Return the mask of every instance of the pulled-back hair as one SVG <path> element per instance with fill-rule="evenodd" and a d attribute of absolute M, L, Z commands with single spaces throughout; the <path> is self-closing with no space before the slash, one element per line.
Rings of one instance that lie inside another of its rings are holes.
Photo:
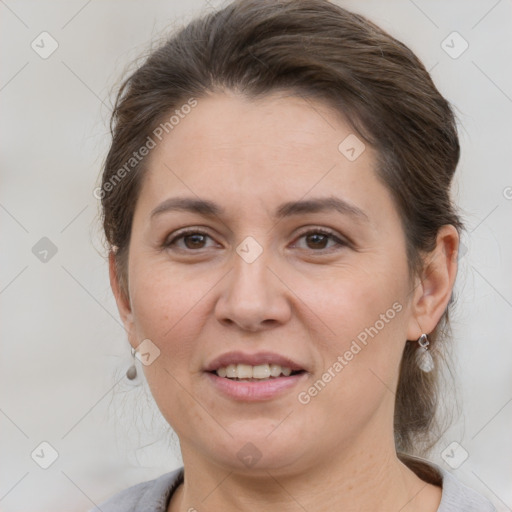
<path fill-rule="evenodd" d="M 344 116 L 356 133 L 376 150 L 378 176 L 392 194 L 406 237 L 409 268 L 412 276 L 421 270 L 424 255 L 434 249 L 439 228 L 450 223 L 460 231 L 462 226 L 450 198 L 450 186 L 459 157 L 459 144 L 454 117 L 450 106 L 436 88 L 424 66 L 409 48 L 363 17 L 324 0 L 242 0 L 194 20 L 151 52 L 143 64 L 125 80 L 119 90 L 111 120 L 112 143 L 104 165 L 101 192 L 103 223 L 107 243 L 114 252 L 122 291 L 128 295 L 127 263 L 132 221 L 147 162 L 142 158 L 126 171 L 126 164 L 160 123 L 183 105 L 212 93 L 233 90 L 252 98 L 283 90 L 307 99 L 324 101 Z M 440 363 L 428 374 L 417 368 L 414 356 L 417 344 L 407 342 L 403 353 L 395 405 L 395 439 L 398 452 L 419 454 L 436 440 L 436 407 L 438 400 Z M 436 328 L 429 336 L 435 362 L 439 363 L 446 345 L 447 310 Z M 122 179 L 114 179 L 124 167 Z"/>

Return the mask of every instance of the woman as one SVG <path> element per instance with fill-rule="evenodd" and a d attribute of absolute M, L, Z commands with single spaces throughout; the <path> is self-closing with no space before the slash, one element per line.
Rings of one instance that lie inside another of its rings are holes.
<path fill-rule="evenodd" d="M 444 470 L 420 457 L 435 441 L 437 391 L 448 311 L 457 269 L 460 222 L 450 198 L 450 185 L 460 154 L 453 113 L 412 51 L 365 19 L 323 0 L 289 1 L 239 1 L 188 25 L 153 53 L 121 87 L 112 119 L 113 142 L 106 160 L 100 190 L 109 255 L 111 284 L 132 349 L 139 359 L 158 407 L 180 439 L 184 468 L 125 490 L 99 506 L 102 511 L 326 510 L 493 511 L 493 505 Z"/>

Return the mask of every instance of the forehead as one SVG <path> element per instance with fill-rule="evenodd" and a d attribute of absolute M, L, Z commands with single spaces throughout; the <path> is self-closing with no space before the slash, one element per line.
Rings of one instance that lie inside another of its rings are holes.
<path fill-rule="evenodd" d="M 232 93 L 222 93 L 197 99 L 197 105 L 181 116 L 178 122 L 162 136 L 149 156 L 148 167 L 141 192 L 145 202 L 154 204 L 166 200 L 170 194 L 214 198 L 215 202 L 236 204 L 247 209 L 253 206 L 269 209 L 270 205 L 304 198 L 309 194 L 316 196 L 338 194 L 360 205 L 361 209 L 375 199 L 376 194 L 387 196 L 387 192 L 375 175 L 375 154 L 371 147 L 364 145 L 341 115 L 324 103 L 284 93 L 278 93 L 255 99 Z M 357 158 L 347 158 L 346 140 L 355 148 Z"/>
<path fill-rule="evenodd" d="M 153 153 L 152 157 L 157 158 L 164 153 L 178 161 L 184 156 L 188 162 L 198 159 L 205 159 L 210 155 L 227 160 L 236 160 L 245 163 L 244 159 L 250 158 L 254 164 L 263 162 L 265 169 L 271 162 L 270 157 L 278 157 L 281 164 L 286 162 L 299 163 L 306 154 L 320 162 L 328 158 L 337 159 L 340 155 L 338 148 L 339 142 L 353 131 L 340 115 L 323 103 L 285 93 L 277 93 L 253 99 L 239 94 L 227 92 L 222 94 L 210 95 L 197 100 L 197 105 L 174 126 Z"/>

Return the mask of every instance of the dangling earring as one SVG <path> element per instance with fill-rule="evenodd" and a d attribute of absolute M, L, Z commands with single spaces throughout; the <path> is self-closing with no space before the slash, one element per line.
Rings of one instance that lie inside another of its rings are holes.
<path fill-rule="evenodd" d="M 422 371 L 427 373 L 432 371 L 434 368 L 434 362 L 432 357 L 431 352 L 428 348 L 429 342 L 426 334 L 422 334 L 418 340 L 419 346 L 416 351 L 416 361 L 418 366 Z"/>
<path fill-rule="evenodd" d="M 132 366 L 128 369 L 126 373 L 126 377 L 130 380 L 134 380 L 137 376 L 137 369 L 135 363 L 135 355 L 136 351 L 133 347 L 131 349 L 131 353 L 133 358 L 133 362 Z"/>

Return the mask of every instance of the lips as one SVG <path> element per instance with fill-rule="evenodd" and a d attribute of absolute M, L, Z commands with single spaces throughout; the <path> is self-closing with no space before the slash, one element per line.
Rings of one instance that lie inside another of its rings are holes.
<path fill-rule="evenodd" d="M 249 402 L 261 402 L 283 398 L 290 395 L 301 383 L 303 387 L 309 375 L 304 371 L 292 375 L 258 381 L 232 380 L 228 378 L 219 377 L 215 372 L 205 372 L 204 376 L 211 385 L 213 390 L 222 396 L 240 403 Z"/>
<path fill-rule="evenodd" d="M 277 399 L 292 391 L 297 386 L 307 380 L 309 376 L 306 366 L 286 356 L 268 351 L 249 354 L 241 351 L 233 351 L 221 355 L 210 361 L 204 368 L 204 375 L 215 390 L 225 397 L 240 402 L 264 401 Z M 251 369 L 258 372 L 257 378 L 240 378 L 241 374 L 245 377 Z M 265 369 L 270 369 L 271 376 L 260 374 Z"/>
<path fill-rule="evenodd" d="M 220 368 L 232 365 L 244 364 L 252 366 L 267 364 L 281 365 L 279 366 L 289 368 L 294 372 L 301 371 L 306 371 L 305 367 L 299 363 L 285 356 L 271 352 L 261 352 L 250 354 L 239 351 L 233 351 L 221 355 L 209 362 L 203 370 L 207 372 L 214 372 Z"/>

